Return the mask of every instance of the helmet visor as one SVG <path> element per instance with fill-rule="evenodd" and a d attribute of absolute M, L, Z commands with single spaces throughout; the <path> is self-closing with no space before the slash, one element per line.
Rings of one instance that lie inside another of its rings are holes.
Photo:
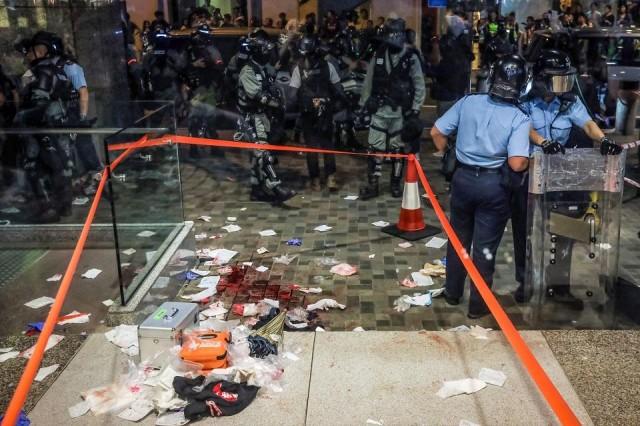
<path fill-rule="evenodd" d="M 569 74 L 565 75 L 554 75 L 548 77 L 548 90 L 554 93 L 560 94 L 570 92 L 573 88 L 575 76 L 574 74 Z"/>

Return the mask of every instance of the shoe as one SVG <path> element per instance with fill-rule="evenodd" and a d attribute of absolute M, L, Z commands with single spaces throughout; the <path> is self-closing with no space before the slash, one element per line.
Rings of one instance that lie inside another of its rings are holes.
<path fill-rule="evenodd" d="M 360 189 L 359 193 L 360 199 L 364 200 L 368 200 L 379 196 L 379 189 L 377 184 L 370 184 Z"/>
<path fill-rule="evenodd" d="M 482 310 L 476 311 L 472 311 L 470 310 L 467 315 L 468 318 L 473 320 L 481 318 L 490 314 L 490 312 L 487 308 Z"/>
<path fill-rule="evenodd" d="M 403 194 L 403 191 L 400 184 L 400 180 L 398 179 L 392 179 L 391 182 L 391 194 L 393 198 L 401 198 Z"/>
<path fill-rule="evenodd" d="M 277 204 L 281 204 L 297 195 L 296 191 L 281 186 L 280 184 L 273 189 L 275 200 L 274 200 Z"/>
<path fill-rule="evenodd" d="M 524 284 L 520 283 L 517 289 L 513 294 L 513 296 L 516 302 L 521 304 L 526 303 L 527 303 L 531 300 L 532 296 L 531 294 L 527 294 L 525 293 Z"/>
<path fill-rule="evenodd" d="M 253 201 L 257 201 L 268 202 L 272 201 L 272 197 L 271 197 L 258 185 L 253 185 L 251 191 L 250 196 L 250 200 Z"/>
<path fill-rule="evenodd" d="M 330 192 L 334 192 L 338 191 L 338 186 L 334 175 L 329 175 L 327 178 L 327 188 L 328 188 Z"/>
<path fill-rule="evenodd" d="M 432 298 L 444 298 L 446 303 L 449 305 L 454 306 L 459 305 L 460 301 L 460 298 L 453 297 L 449 295 L 448 295 L 446 291 L 445 291 L 434 297 Z"/>
<path fill-rule="evenodd" d="M 319 178 L 312 178 L 310 181 L 310 189 L 315 192 L 317 192 L 321 191 L 321 187 L 320 180 Z"/>

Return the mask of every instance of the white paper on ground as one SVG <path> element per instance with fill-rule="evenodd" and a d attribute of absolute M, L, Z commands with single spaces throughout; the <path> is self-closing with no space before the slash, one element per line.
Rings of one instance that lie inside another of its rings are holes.
<path fill-rule="evenodd" d="M 102 271 L 99 269 L 95 268 L 91 268 L 84 273 L 82 275 L 83 278 L 91 279 L 95 279 Z"/>
<path fill-rule="evenodd" d="M 55 299 L 54 299 L 50 297 L 45 296 L 34 299 L 24 304 L 24 305 L 33 309 L 38 309 L 45 306 L 50 305 L 54 303 Z"/>
<path fill-rule="evenodd" d="M 397 245 L 401 248 L 402 248 L 406 249 L 411 247 L 414 245 L 409 242 L 404 242 Z"/>
<path fill-rule="evenodd" d="M 234 256 L 238 254 L 238 252 L 230 250 L 224 249 L 215 249 L 209 254 L 219 265 L 223 265 L 229 262 Z"/>
<path fill-rule="evenodd" d="M 307 294 L 318 294 L 322 293 L 322 288 L 300 288 L 299 291 L 304 293 Z"/>
<path fill-rule="evenodd" d="M 320 232 L 325 232 L 330 230 L 333 229 L 332 227 L 324 224 L 319 226 L 318 226 L 314 228 L 315 231 Z"/>
<path fill-rule="evenodd" d="M 230 216 L 225 219 L 229 222 L 235 222 L 237 221 L 237 217 L 234 217 Z"/>
<path fill-rule="evenodd" d="M 230 225 L 223 226 L 222 229 L 223 229 L 229 233 L 237 232 L 241 230 L 242 228 L 239 226 L 234 224 L 230 224 Z"/>
<path fill-rule="evenodd" d="M 258 234 L 263 237 L 274 236 L 278 234 L 274 231 L 275 230 L 269 229 L 258 232 L 260 233 Z"/>
<path fill-rule="evenodd" d="M 344 200 L 351 201 L 353 201 L 358 200 L 359 196 L 357 195 L 349 195 L 344 197 Z"/>
<path fill-rule="evenodd" d="M 36 376 L 34 379 L 35 381 L 40 382 L 42 381 L 48 376 L 54 372 L 59 368 L 59 364 L 53 364 L 53 365 L 46 367 L 41 367 L 38 371 Z"/>
<path fill-rule="evenodd" d="M 203 240 L 207 238 L 207 233 L 200 233 L 195 235 L 195 239 L 199 241 L 199 240 Z"/>
<path fill-rule="evenodd" d="M 445 288 L 444 287 L 439 289 L 430 290 L 430 295 L 431 293 L 432 298 L 438 297 L 439 296 L 444 292 Z"/>
<path fill-rule="evenodd" d="M 280 309 L 279 308 L 279 301 L 267 298 L 263 299 L 260 301 L 274 308 Z"/>
<path fill-rule="evenodd" d="M 211 220 L 211 216 L 203 215 L 201 216 L 199 216 L 198 219 L 205 222 L 210 222 Z"/>
<path fill-rule="evenodd" d="M 429 306 L 432 304 L 432 300 L 430 292 L 425 294 L 416 295 L 414 296 L 409 298 L 409 302 L 411 305 L 418 306 Z"/>
<path fill-rule="evenodd" d="M 441 248 L 446 244 L 448 240 L 443 238 L 438 237 L 434 237 L 424 245 L 428 248 L 433 248 L 437 249 Z"/>
<path fill-rule="evenodd" d="M 219 282 L 220 278 L 220 276 L 209 276 L 202 278 L 198 285 L 198 288 L 215 288 Z"/>
<path fill-rule="evenodd" d="M 379 426 L 383 426 L 384 424 L 383 420 L 381 419 L 379 420 L 367 419 L 366 424 L 374 425 Z"/>
<path fill-rule="evenodd" d="M 389 226 L 389 222 L 383 221 L 375 221 L 377 222 L 373 222 L 372 225 L 378 227 L 384 227 Z"/>
<path fill-rule="evenodd" d="M 112 306 L 115 302 L 112 300 L 110 299 L 109 299 L 102 301 L 102 304 L 108 307 Z"/>
<path fill-rule="evenodd" d="M 268 271 L 270 269 L 264 266 L 260 266 L 256 268 L 255 268 L 257 272 L 261 273 L 264 272 Z"/>
<path fill-rule="evenodd" d="M 89 198 L 85 197 L 76 197 L 72 202 L 73 205 L 75 205 L 79 206 L 87 204 L 89 202 Z"/>
<path fill-rule="evenodd" d="M 60 321 L 58 321 L 57 325 L 75 324 L 79 324 L 88 323 L 90 320 L 91 313 L 85 313 L 81 314 L 81 313 L 75 310 L 65 316 L 75 315 L 82 314 L 78 316 L 73 318 L 72 318 Z"/>
<path fill-rule="evenodd" d="M 436 394 L 439 397 L 443 399 L 462 394 L 471 394 L 479 391 L 485 388 L 487 385 L 484 381 L 467 377 L 466 379 L 451 381 L 444 381 L 443 385 Z"/>
<path fill-rule="evenodd" d="M 430 286 L 434 284 L 433 279 L 429 276 L 423 275 L 422 273 L 418 272 L 412 272 L 411 274 L 412 280 L 417 286 L 421 287 L 425 287 Z"/>
<path fill-rule="evenodd" d="M 325 332 L 326 330 L 321 327 L 317 326 L 319 327 L 316 327 L 315 332 Z"/>
<path fill-rule="evenodd" d="M 505 373 L 501 371 L 488 368 L 482 368 L 478 375 L 478 379 L 492 385 L 502 387 L 506 381 L 507 377 Z"/>
<path fill-rule="evenodd" d="M 207 308 L 199 313 L 205 317 L 216 317 L 224 314 L 228 312 L 228 309 L 225 308 L 223 302 L 217 302 L 212 304 Z"/>
<path fill-rule="evenodd" d="M 370 259 L 374 259 L 376 255 L 377 254 L 371 254 L 367 257 Z"/>
<path fill-rule="evenodd" d="M 116 416 L 122 419 L 134 422 L 140 421 L 141 420 L 154 410 L 154 405 L 152 401 L 144 399 L 138 399 L 131 404 L 131 406 L 120 413 Z"/>
<path fill-rule="evenodd" d="M 345 263 L 341 263 L 334 266 L 330 269 L 330 272 L 341 276 L 349 276 L 353 275 L 357 273 L 357 269 L 354 267 L 350 265 Z"/>
<path fill-rule="evenodd" d="M 63 276 L 63 275 L 58 273 L 46 279 L 47 282 L 56 282 L 61 280 Z"/>
<path fill-rule="evenodd" d="M 492 330 L 491 328 L 486 328 L 486 329 L 480 326 L 474 325 L 472 325 L 470 329 L 470 335 L 477 339 L 484 340 L 488 340 L 488 332 Z"/>
<path fill-rule="evenodd" d="M 182 298 L 189 300 L 193 302 L 199 302 L 203 300 L 211 297 L 216 294 L 217 290 L 216 287 L 209 287 L 211 288 L 207 288 L 200 292 L 195 294 L 189 295 L 183 295 Z"/>
<path fill-rule="evenodd" d="M 132 248 L 128 248 L 130 249 L 123 250 L 122 253 L 128 256 L 132 255 L 132 254 L 136 253 L 136 250 Z"/>
<path fill-rule="evenodd" d="M 0 210 L 0 213 L 7 214 L 16 214 L 20 213 L 20 210 L 18 208 L 14 207 L 8 207 Z"/>
<path fill-rule="evenodd" d="M 159 416 L 156 420 L 155 426 L 181 426 L 185 425 L 190 422 L 184 417 L 184 411 L 180 411 L 176 412 L 168 412 Z"/>
<path fill-rule="evenodd" d="M 296 255 L 291 255 L 283 254 L 285 255 L 274 257 L 273 259 L 274 263 L 278 263 L 288 265 L 298 256 Z"/>
<path fill-rule="evenodd" d="M 202 270 L 195 268 L 194 268 L 190 271 L 202 277 L 204 277 L 210 274 L 210 271 L 208 270 Z"/>
<path fill-rule="evenodd" d="M 121 348 L 121 351 L 130 356 L 135 356 L 139 354 L 138 345 L 139 345 L 137 331 L 137 325 L 120 325 L 105 333 L 105 337 L 108 341 Z"/>
<path fill-rule="evenodd" d="M 0 363 L 7 361 L 7 360 L 15 358 L 19 356 L 20 352 L 16 351 L 9 351 L 0 355 Z"/>
<path fill-rule="evenodd" d="M 468 332 L 472 330 L 467 326 L 465 325 L 461 325 L 459 326 L 447 329 L 446 331 L 453 332 Z"/>
<path fill-rule="evenodd" d="M 331 299 L 322 299 L 317 302 L 313 304 L 308 305 L 306 309 L 307 311 L 320 310 L 327 310 L 330 308 L 334 308 L 345 309 L 347 306 L 340 304 L 335 300 Z"/>
<path fill-rule="evenodd" d="M 258 249 L 257 248 L 257 253 L 260 254 L 264 254 L 268 252 L 268 250 L 266 248 L 262 247 Z"/>
<path fill-rule="evenodd" d="M 242 264 L 243 266 L 252 267 L 253 263 L 254 262 L 243 262 Z"/>
<path fill-rule="evenodd" d="M 0 348 L 0 353 L 6 353 L 11 351 L 15 348 L 11 347 L 7 347 L 9 348 Z"/>
<path fill-rule="evenodd" d="M 63 340 L 64 336 L 53 334 L 48 338 L 47 344 L 45 348 L 45 352 L 47 351 L 56 345 L 62 340 Z M 34 345 L 22 353 L 21 356 L 28 359 L 32 356 L 35 349 L 35 343 Z"/>
<path fill-rule="evenodd" d="M 367 331 L 362 327 L 360 326 L 355 328 L 351 331 L 356 332 L 363 332 Z"/>
<path fill-rule="evenodd" d="M 478 424 L 464 419 L 460 420 L 460 421 L 458 426 L 481 426 Z"/>
<path fill-rule="evenodd" d="M 80 417 L 84 415 L 88 412 L 90 408 L 90 404 L 86 401 L 83 400 L 77 404 L 74 405 L 70 407 L 68 407 L 68 411 L 71 418 L 75 418 Z"/>
<path fill-rule="evenodd" d="M 145 230 L 137 234 L 138 237 L 147 238 L 151 237 L 156 234 L 154 231 Z"/>

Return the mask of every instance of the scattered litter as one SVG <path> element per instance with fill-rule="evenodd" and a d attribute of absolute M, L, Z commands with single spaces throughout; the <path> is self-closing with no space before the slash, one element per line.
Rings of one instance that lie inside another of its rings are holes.
<path fill-rule="evenodd" d="M 14 207 L 8 207 L 0 210 L 0 213 L 7 214 L 16 214 L 20 213 L 20 210 L 18 208 Z"/>
<path fill-rule="evenodd" d="M 431 277 L 426 275 L 424 275 L 419 272 L 412 272 L 411 275 L 412 279 L 416 284 L 419 287 L 425 287 L 433 285 L 434 283 Z"/>
<path fill-rule="evenodd" d="M 438 297 L 444 293 L 445 288 L 443 287 L 439 289 L 430 290 L 430 295 L 431 293 L 432 298 L 434 298 Z"/>
<path fill-rule="evenodd" d="M 356 332 L 363 332 L 367 331 L 362 327 L 360 326 L 355 328 L 351 331 Z"/>
<path fill-rule="evenodd" d="M 472 330 L 467 326 L 465 325 L 461 325 L 459 326 L 447 329 L 446 331 L 453 332 L 468 332 Z"/>
<path fill-rule="evenodd" d="M 413 288 L 417 287 L 417 285 L 413 280 L 409 278 L 405 278 L 401 283 L 401 286 L 409 288 Z"/>
<path fill-rule="evenodd" d="M 274 231 L 275 230 L 269 229 L 258 232 L 260 233 L 258 234 L 263 237 L 274 236 L 278 234 Z"/>
<path fill-rule="evenodd" d="M 353 275 L 357 273 L 357 269 L 354 267 L 350 265 L 345 263 L 341 263 L 332 267 L 330 271 L 331 273 L 336 274 L 342 276 L 349 276 Z"/>
<path fill-rule="evenodd" d="M 370 259 L 374 259 L 376 255 L 377 254 L 371 254 L 367 257 Z"/>
<path fill-rule="evenodd" d="M 13 347 L 10 347 L 6 348 L 0 348 L 0 353 L 7 353 L 13 350 Z"/>
<path fill-rule="evenodd" d="M 202 278 L 199 284 L 198 283 L 198 288 L 206 288 L 204 289 L 212 288 L 216 288 L 219 282 L 220 278 L 220 276 L 215 275 L 217 276 L 209 276 Z"/>
<path fill-rule="evenodd" d="M 332 226 L 324 225 L 325 224 L 318 226 L 314 228 L 315 231 L 320 232 L 325 232 L 330 230 L 334 228 L 330 227 Z"/>
<path fill-rule="evenodd" d="M 239 210 L 241 211 L 246 211 L 247 209 L 247 207 L 244 207 Z"/>
<path fill-rule="evenodd" d="M 366 424 L 381 426 L 385 425 L 382 419 L 378 420 L 368 419 L 366 422 Z"/>
<path fill-rule="evenodd" d="M 227 313 L 228 311 L 229 310 L 224 307 L 224 302 L 216 302 L 212 304 L 208 308 L 200 312 L 200 315 L 207 318 L 212 317 L 216 317 L 221 316 Z"/>
<path fill-rule="evenodd" d="M 75 324 L 81 324 L 88 323 L 90 320 L 91 313 L 81 313 L 75 310 L 70 313 L 64 316 L 59 318 L 57 323 L 58 325 Z"/>
<path fill-rule="evenodd" d="M 242 228 L 239 226 L 234 224 L 230 224 L 230 225 L 223 226 L 222 229 L 223 229 L 229 233 L 237 232 L 241 230 Z"/>
<path fill-rule="evenodd" d="M 138 237 L 147 238 L 154 236 L 156 233 L 153 231 L 146 230 L 137 234 Z"/>
<path fill-rule="evenodd" d="M 27 336 L 34 336 L 42 332 L 42 330 L 44 326 L 44 322 L 42 321 L 40 322 L 36 322 L 28 323 L 27 325 L 27 329 L 24 334 Z"/>
<path fill-rule="evenodd" d="M 141 420 L 149 414 L 155 409 L 153 402 L 149 400 L 143 399 L 138 399 L 132 403 L 130 407 L 126 409 L 117 415 L 119 418 L 133 422 L 137 422 Z"/>
<path fill-rule="evenodd" d="M 377 222 L 373 222 L 372 225 L 378 227 L 386 227 L 390 225 L 390 223 L 385 221 L 375 221 Z"/>
<path fill-rule="evenodd" d="M 89 202 L 89 198 L 85 197 L 77 197 L 72 201 L 72 205 L 80 206 L 83 205 L 87 204 Z"/>
<path fill-rule="evenodd" d="M 80 417 L 84 415 L 89 411 L 90 407 L 89 403 L 88 402 L 83 400 L 77 404 L 74 405 L 70 407 L 68 407 L 68 411 L 71 418 L 76 418 Z"/>
<path fill-rule="evenodd" d="M 54 299 L 50 297 L 44 296 L 30 301 L 24 304 L 24 305 L 33 309 L 38 309 L 45 306 L 50 305 L 54 303 L 55 299 Z"/>
<path fill-rule="evenodd" d="M 492 385 L 502 387 L 506 381 L 507 377 L 505 373 L 501 371 L 488 368 L 482 368 L 478 375 L 478 379 Z"/>
<path fill-rule="evenodd" d="M 20 352 L 16 351 L 11 351 L 4 353 L 0 354 L 0 363 L 7 361 L 7 360 L 15 358 L 19 356 Z"/>
<path fill-rule="evenodd" d="M 102 304 L 108 307 L 112 306 L 115 302 L 112 300 L 110 299 L 109 299 L 102 301 Z"/>
<path fill-rule="evenodd" d="M 327 331 L 323 328 L 319 326 L 317 328 L 316 326 L 315 332 L 324 332 Z"/>
<path fill-rule="evenodd" d="M 257 248 L 257 253 L 261 255 L 267 253 L 268 253 L 268 249 L 264 248 L 266 247 L 262 247 L 258 249 Z"/>
<path fill-rule="evenodd" d="M 467 377 L 466 379 L 451 381 L 444 381 L 443 385 L 436 394 L 438 396 L 443 399 L 462 394 L 471 394 L 479 391 L 485 388 L 487 385 L 484 381 Z"/>
<path fill-rule="evenodd" d="M 64 337 L 64 336 L 53 334 L 48 338 L 47 344 L 45 348 L 45 352 L 52 348 L 65 338 Z M 33 346 L 21 353 L 20 357 L 21 356 L 28 359 L 32 356 L 35 349 L 35 343 Z"/>
<path fill-rule="evenodd" d="M 258 314 L 258 309 L 256 303 L 247 303 L 243 304 L 234 304 L 232 307 L 232 311 L 235 315 L 242 316 L 254 316 Z"/>
<path fill-rule="evenodd" d="M 270 269 L 264 266 L 260 266 L 256 268 L 255 268 L 257 272 L 261 273 L 265 272 L 269 270 Z"/>
<path fill-rule="evenodd" d="M 209 287 L 198 293 L 190 295 L 182 295 L 181 297 L 185 299 L 189 300 L 193 302 L 200 302 L 211 297 L 216 294 L 217 290 L 216 287 Z"/>
<path fill-rule="evenodd" d="M 101 269 L 91 268 L 81 275 L 84 278 L 90 279 L 94 279 L 103 271 L 99 270 Z"/>
<path fill-rule="evenodd" d="M 35 378 L 34 379 L 35 381 L 40 382 L 42 381 L 48 376 L 54 372 L 59 368 L 59 364 L 54 364 L 52 365 L 47 367 L 43 367 L 39 369 Z"/>
<path fill-rule="evenodd" d="M 481 426 L 478 424 L 464 419 L 460 420 L 460 421 L 458 426 Z"/>
<path fill-rule="evenodd" d="M 121 351 L 130 356 L 136 356 L 139 354 L 138 331 L 137 325 L 120 325 L 104 333 L 105 337 L 108 341 L 121 348 Z"/>
<path fill-rule="evenodd" d="M 179 411 L 175 412 L 167 412 L 159 416 L 156 421 L 155 426 L 181 426 L 185 425 L 190 422 L 185 418 L 184 411 Z"/>
<path fill-rule="evenodd" d="M 413 296 L 405 295 L 400 297 L 394 301 L 394 309 L 398 312 L 404 312 L 410 309 L 411 306 L 430 306 L 432 303 L 431 293 L 426 293 L 424 294 L 417 294 Z"/>
<path fill-rule="evenodd" d="M 123 250 L 122 253 L 125 255 L 129 256 L 137 252 L 136 251 L 136 250 L 132 248 L 128 248 L 130 249 Z"/>
<path fill-rule="evenodd" d="M 302 244 L 302 239 L 296 238 L 292 238 L 287 241 L 286 244 L 290 246 L 301 246 Z"/>
<path fill-rule="evenodd" d="M 238 252 L 230 250 L 224 249 L 216 249 L 210 252 L 211 257 L 215 260 L 218 265 L 223 265 L 228 263 L 232 258 L 238 254 Z"/>
<path fill-rule="evenodd" d="M 422 274 L 434 277 L 444 277 L 446 274 L 446 267 L 439 261 L 440 263 L 437 264 L 425 263 L 423 269 L 419 270 Z"/>
<path fill-rule="evenodd" d="M 488 340 L 488 332 L 492 330 L 491 328 L 486 328 L 486 329 L 480 326 L 474 325 L 472 325 L 470 329 L 470 335 L 477 339 L 484 340 Z"/>
<path fill-rule="evenodd" d="M 409 242 L 405 242 L 398 244 L 399 247 L 405 249 L 407 249 L 413 246 L 414 245 Z"/>
<path fill-rule="evenodd" d="M 235 222 L 237 221 L 237 217 L 234 217 L 230 216 L 225 219 L 229 222 Z"/>
<path fill-rule="evenodd" d="M 336 259 L 332 257 L 320 257 L 315 259 L 315 263 L 319 266 L 332 266 L 337 265 L 341 262 Z"/>
<path fill-rule="evenodd" d="M 290 255 L 284 254 L 284 255 L 276 257 L 273 258 L 273 262 L 288 265 L 298 256 L 296 255 Z"/>
<path fill-rule="evenodd" d="M 199 216 L 198 219 L 199 220 L 206 222 L 210 222 L 211 220 L 211 216 L 203 215 L 201 216 Z"/>
<path fill-rule="evenodd" d="M 61 280 L 63 276 L 63 275 L 58 273 L 46 279 L 47 282 L 56 282 Z"/>
<path fill-rule="evenodd" d="M 344 200 L 350 201 L 354 201 L 359 199 L 359 196 L 357 195 L 349 195 L 344 197 Z"/>
<path fill-rule="evenodd" d="M 300 288 L 297 290 L 306 294 L 318 294 L 322 293 L 322 289 L 320 288 Z"/>
<path fill-rule="evenodd" d="M 424 245 L 428 248 L 432 248 L 439 249 L 443 247 L 448 241 L 449 240 L 442 238 L 438 237 L 434 237 Z"/>
<path fill-rule="evenodd" d="M 322 299 L 317 302 L 313 304 L 307 305 L 307 311 L 322 310 L 327 310 L 330 308 L 338 308 L 344 310 L 346 306 L 338 303 L 338 302 L 332 299 Z"/>
<path fill-rule="evenodd" d="M 195 275 L 196 274 L 201 277 L 205 277 L 210 274 L 210 271 L 208 270 L 200 270 L 196 268 L 194 268 L 190 270 L 192 271 Z"/>
<path fill-rule="evenodd" d="M 203 240 L 207 238 L 207 233 L 200 233 L 195 235 L 195 239 L 198 241 Z"/>

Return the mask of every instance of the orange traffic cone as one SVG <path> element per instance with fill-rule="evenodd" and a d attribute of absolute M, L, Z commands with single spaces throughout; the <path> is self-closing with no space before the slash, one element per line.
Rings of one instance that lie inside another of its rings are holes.
<path fill-rule="evenodd" d="M 409 159 L 405 180 L 402 203 L 399 219 L 397 224 L 383 228 L 382 232 L 410 241 L 415 241 L 440 233 L 440 229 L 432 226 L 427 226 L 424 219 L 420 201 L 418 182 L 417 169 L 418 165 L 412 155 Z"/>

